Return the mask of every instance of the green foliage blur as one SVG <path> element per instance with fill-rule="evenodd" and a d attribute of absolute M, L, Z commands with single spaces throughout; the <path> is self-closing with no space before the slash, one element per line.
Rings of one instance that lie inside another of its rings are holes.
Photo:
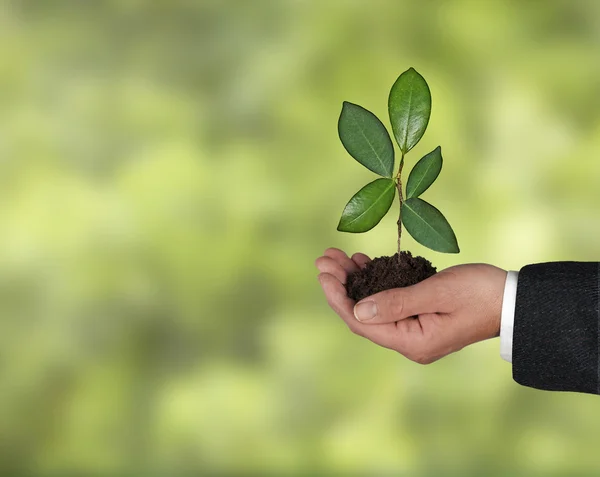
<path fill-rule="evenodd" d="M 324 302 L 313 261 L 330 245 L 375 256 L 395 252 L 397 203 L 375 230 L 359 235 L 338 233 L 335 226 L 346 201 L 369 179 L 368 172 L 346 154 L 337 137 L 336 124 L 343 99 L 356 102 L 387 119 L 387 91 L 398 75 L 412 65 L 428 79 L 434 101 L 430 126 L 405 166 L 443 143 L 445 168 L 427 198 L 444 212 L 461 243 L 461 255 L 446 255 L 426 250 L 406 235 L 404 247 L 429 258 L 441 269 L 462 262 L 488 262 L 510 270 L 539 261 L 600 260 L 600 1 L 444 0 L 217 0 L 181 1 L 169 0 L 43 1 L 1 1 L 0 26 L 0 475 L 339 475 L 474 476 L 599 475 L 600 407 L 595 396 L 546 393 L 520 387 L 511 380 L 511 366 L 500 359 L 498 339 L 479 344 L 424 368 L 351 334 Z"/>

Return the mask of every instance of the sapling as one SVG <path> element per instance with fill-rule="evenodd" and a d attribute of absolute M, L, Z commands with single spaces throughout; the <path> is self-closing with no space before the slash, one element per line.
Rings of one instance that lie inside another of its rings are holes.
<path fill-rule="evenodd" d="M 405 157 L 421 139 L 428 125 L 431 112 L 431 92 L 425 80 L 415 69 L 410 68 L 399 76 L 391 88 L 388 100 L 388 108 L 392 131 L 400 152 L 398 168 L 395 173 L 395 148 L 386 127 L 373 113 L 358 105 L 344 101 L 338 124 L 339 137 L 347 152 L 358 162 L 381 177 L 367 184 L 354 195 L 344 208 L 337 230 L 344 232 L 361 233 L 370 230 L 377 225 L 389 210 L 397 193 L 399 200 L 397 252 L 393 257 L 378 257 L 361 271 L 349 276 L 346 285 L 349 296 L 357 300 L 385 289 L 411 285 L 434 274 L 436 270 L 424 257 L 412 257 L 411 253 L 400 250 L 403 226 L 417 242 L 437 252 L 458 253 L 459 248 L 454 231 L 442 213 L 432 205 L 420 197 L 434 182 L 440 174 L 443 161 L 440 146 L 421 158 L 412 168 L 403 191 L 403 173 Z"/>

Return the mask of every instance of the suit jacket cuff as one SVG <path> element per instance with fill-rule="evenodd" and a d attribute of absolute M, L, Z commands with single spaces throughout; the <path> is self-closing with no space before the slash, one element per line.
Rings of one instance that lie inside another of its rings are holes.
<path fill-rule="evenodd" d="M 520 270 L 517 292 L 513 338 L 513 377 L 519 384 L 545 390 L 573 391 L 599 394 L 599 309 L 598 305 L 599 291 L 599 262 L 556 262 L 529 265 Z"/>

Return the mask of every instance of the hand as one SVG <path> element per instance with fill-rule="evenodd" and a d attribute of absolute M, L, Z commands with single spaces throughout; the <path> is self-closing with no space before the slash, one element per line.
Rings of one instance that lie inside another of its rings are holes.
<path fill-rule="evenodd" d="M 347 296 L 344 284 L 348 274 L 366 265 L 370 260 L 366 255 L 358 253 L 349 258 L 343 251 L 330 247 L 315 263 L 320 272 L 318 277 L 330 306 L 345 322 L 351 331 L 372 341 L 377 344 L 397 351 L 411 360 L 421 364 L 429 364 L 468 345 L 499 335 L 503 293 L 507 272 L 494 266 L 485 264 L 468 264 L 451 267 L 413 286 L 384 291 L 363 299 L 357 304 Z"/>

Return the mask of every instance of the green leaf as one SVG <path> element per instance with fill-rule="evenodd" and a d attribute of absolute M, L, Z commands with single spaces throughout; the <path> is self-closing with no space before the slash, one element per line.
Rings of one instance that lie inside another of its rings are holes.
<path fill-rule="evenodd" d="M 380 178 L 368 184 L 355 194 L 346 205 L 337 228 L 338 231 L 356 233 L 365 232 L 371 229 L 380 222 L 389 209 L 394 199 L 396 187 L 394 180 L 386 178 Z"/>
<path fill-rule="evenodd" d="M 417 242 L 435 251 L 447 253 L 457 253 L 460 251 L 455 234 L 447 221 L 440 211 L 430 204 L 419 198 L 413 197 L 403 202 L 401 212 L 402 222 L 408 231 Z"/>
<path fill-rule="evenodd" d="M 406 190 L 407 199 L 413 197 L 417 197 L 430 187 L 439 175 L 442 168 L 443 162 L 440 145 L 437 148 L 419 160 L 413 168 L 408 179 Z"/>
<path fill-rule="evenodd" d="M 429 121 L 431 110 L 431 96 L 429 88 L 423 77 L 412 68 L 399 75 L 391 89 L 388 101 L 388 108 L 393 132 L 402 152 L 405 154 L 417 144 L 425 132 Z"/>
<path fill-rule="evenodd" d="M 344 102 L 338 123 L 338 132 L 342 143 L 350 155 L 356 160 L 370 170 L 384 177 L 392 177 L 394 164 L 394 148 L 390 137 L 383 123 L 371 112 L 353 103 Z"/>

